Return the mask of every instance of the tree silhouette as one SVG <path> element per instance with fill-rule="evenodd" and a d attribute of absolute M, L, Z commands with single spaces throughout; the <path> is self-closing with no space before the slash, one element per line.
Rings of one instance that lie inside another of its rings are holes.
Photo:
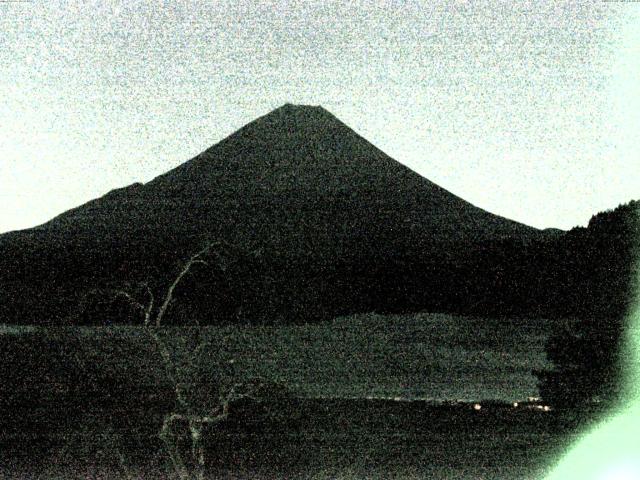
<path fill-rule="evenodd" d="M 622 370 L 625 361 L 621 347 L 624 334 L 628 327 L 626 320 L 638 287 L 637 278 L 640 231 L 640 202 L 632 201 L 611 211 L 603 212 L 593 216 L 587 228 L 576 228 L 568 233 L 564 246 L 566 250 L 560 257 L 567 259 L 580 259 L 572 264 L 572 275 L 566 289 L 578 292 L 575 297 L 563 296 L 568 311 L 572 311 L 574 320 L 570 322 L 558 322 L 557 327 L 548 340 L 546 350 L 548 358 L 554 365 L 553 370 L 534 372 L 538 377 L 540 392 L 546 400 L 557 405 L 572 406 L 596 402 L 608 404 L 618 400 L 621 388 Z"/>
<path fill-rule="evenodd" d="M 141 319 L 142 328 L 157 352 L 159 359 L 172 390 L 174 401 L 173 408 L 164 415 L 158 436 L 163 442 L 174 472 L 180 480 L 204 479 L 206 464 L 203 436 L 205 429 L 228 420 L 232 405 L 244 400 L 261 401 L 260 394 L 266 383 L 260 379 L 243 383 L 234 383 L 232 379 L 225 386 L 219 377 L 217 386 L 211 379 L 213 372 L 206 371 L 206 360 L 203 356 L 209 344 L 201 326 L 181 326 L 177 344 L 169 342 L 174 333 L 166 328 L 165 324 L 178 287 L 197 266 L 214 266 L 223 274 L 231 262 L 220 252 L 225 246 L 218 242 L 207 242 L 203 247 L 183 262 L 175 276 L 164 290 L 156 293 L 151 287 L 151 279 L 121 288 L 91 289 L 74 313 L 74 318 L 85 315 L 88 308 L 98 302 L 109 305 L 117 302 L 129 307 L 129 313 Z M 187 451 L 181 446 L 185 443 L 191 444 Z M 119 452 L 114 451 L 118 458 L 123 457 Z"/>

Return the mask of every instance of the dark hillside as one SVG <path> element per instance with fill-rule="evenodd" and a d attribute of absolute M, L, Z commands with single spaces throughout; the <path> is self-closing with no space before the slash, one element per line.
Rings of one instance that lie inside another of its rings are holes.
<path fill-rule="evenodd" d="M 571 405 L 599 402 L 608 404 L 624 399 L 623 372 L 631 369 L 629 353 L 623 349 L 623 341 L 633 327 L 630 322 L 633 305 L 639 287 L 638 262 L 640 258 L 640 202 L 632 201 L 611 211 L 603 212 L 593 216 L 587 228 L 577 228 L 570 231 L 558 250 L 558 262 L 557 277 L 565 279 L 558 289 L 559 300 L 564 298 L 562 313 L 569 312 L 575 315 L 576 321 L 571 328 L 557 328 L 550 338 L 547 347 L 547 356 L 554 365 L 553 371 L 538 372 L 541 392 L 548 400 L 560 405 Z"/>

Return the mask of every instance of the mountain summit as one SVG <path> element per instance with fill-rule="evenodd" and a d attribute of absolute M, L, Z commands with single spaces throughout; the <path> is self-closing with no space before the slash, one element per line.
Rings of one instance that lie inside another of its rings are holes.
<path fill-rule="evenodd" d="M 205 242 L 219 242 L 226 246 L 227 263 L 234 266 L 223 274 L 215 267 L 192 274 L 192 284 L 185 284 L 174 309 L 174 319 L 190 316 L 206 322 L 216 322 L 230 311 L 247 316 L 248 321 L 296 321 L 351 312 L 381 309 L 381 305 L 435 308 L 445 302 L 431 291 L 429 305 L 424 305 L 424 292 L 445 280 L 451 266 L 466 262 L 465 250 L 505 239 L 524 241 L 546 236 L 544 232 L 481 210 L 426 179 L 379 150 L 322 107 L 287 104 L 250 123 L 191 160 L 145 184 L 136 184 L 117 190 L 63 214 L 37 228 L 0 236 L 0 285 L 4 285 L 0 314 L 15 322 L 67 321 L 72 306 L 82 303 L 84 294 L 104 287 L 144 282 L 160 285 L 171 277 L 177 265 Z"/>
<path fill-rule="evenodd" d="M 417 231 L 422 239 L 461 237 L 467 235 L 477 238 L 537 234 L 535 229 L 488 213 L 451 194 L 393 159 L 364 139 L 322 107 L 286 104 L 255 120 L 191 160 L 144 185 L 138 184 L 118 190 L 58 217 L 41 228 L 62 231 L 66 228 L 76 231 L 85 224 L 93 231 L 97 228 L 110 235 L 113 228 L 134 231 L 151 223 L 173 228 L 176 216 L 181 219 L 179 228 L 189 230 L 191 234 L 200 235 L 202 224 L 220 215 L 236 218 L 235 225 L 223 225 L 242 230 L 242 225 L 257 224 L 273 227 L 275 236 L 281 236 L 280 222 L 291 224 L 302 222 L 307 226 L 299 230 L 300 235 L 310 228 L 325 232 L 330 224 L 332 231 L 345 230 L 350 237 L 371 228 L 392 231 L 398 237 L 404 230 Z M 263 221 L 270 215 L 281 217 L 276 223 Z M 192 218 L 193 230 L 185 217 Z M 207 227 L 223 227 L 219 222 Z"/>

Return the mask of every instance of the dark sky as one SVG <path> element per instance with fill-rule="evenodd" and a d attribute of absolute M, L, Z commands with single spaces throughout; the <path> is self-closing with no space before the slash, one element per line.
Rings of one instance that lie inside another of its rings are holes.
<path fill-rule="evenodd" d="M 488 210 L 539 227 L 569 227 L 587 222 L 591 214 L 640 196 L 640 4 L 628 2 L 495 1 L 453 2 L 203 2 L 59 2 L 34 0 L 30 2 L 0 2 L 0 232 L 36 225 L 67 209 L 134 181 L 146 181 L 190 158 L 248 122 L 286 102 L 322 105 L 394 158 L 469 201 Z"/>

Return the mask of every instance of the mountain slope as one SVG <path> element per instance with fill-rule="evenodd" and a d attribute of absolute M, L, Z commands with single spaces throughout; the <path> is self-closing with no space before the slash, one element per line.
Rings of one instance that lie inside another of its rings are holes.
<path fill-rule="evenodd" d="M 149 182 L 120 189 L 63 214 L 34 229 L 0 236 L 0 283 L 3 287 L 0 312 L 5 322 L 64 322 L 89 291 L 108 285 L 116 287 L 147 281 L 160 293 L 174 275 L 179 263 L 208 242 L 222 240 L 232 269 L 222 274 L 215 265 L 194 272 L 183 286 L 173 312 L 173 318 L 196 318 L 209 323 L 240 314 L 250 321 L 286 321 L 319 318 L 365 310 L 448 309 L 463 292 L 454 267 L 469 264 L 471 252 L 502 241 L 525 243 L 555 236 L 484 211 L 455 196 L 387 156 L 321 107 L 285 105 L 254 121 L 186 163 Z M 130 315 L 121 304 L 114 315 L 123 319 Z"/>
<path fill-rule="evenodd" d="M 321 107 L 286 105 L 251 123 L 190 161 L 144 185 L 137 184 L 111 193 L 105 197 L 62 215 L 43 227 L 57 231 L 87 227 L 108 229 L 122 227 L 137 230 L 136 221 L 149 221 L 149 216 L 165 223 L 174 223 L 173 217 L 177 212 L 193 219 L 196 234 L 202 225 L 198 213 L 225 216 L 244 223 L 245 217 L 255 217 L 259 223 L 261 215 L 277 215 L 280 222 L 293 223 L 297 218 L 324 214 L 323 222 L 338 223 L 331 218 L 346 208 L 352 211 L 361 210 L 369 223 L 393 223 L 395 228 L 402 228 L 402 224 L 431 227 L 430 235 L 449 239 L 453 236 L 487 236 L 537 233 L 534 229 L 490 214 L 466 202 L 434 184 L 389 157 L 362 138 Z"/>

